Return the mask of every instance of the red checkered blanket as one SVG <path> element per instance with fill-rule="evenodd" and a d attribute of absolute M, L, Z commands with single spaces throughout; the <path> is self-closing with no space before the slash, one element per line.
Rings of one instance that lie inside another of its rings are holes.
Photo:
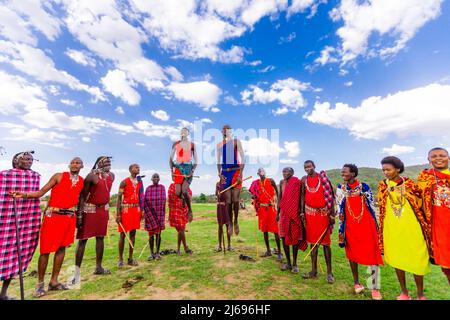
<path fill-rule="evenodd" d="M 7 280 L 19 274 L 19 269 L 15 225 L 15 221 L 13 209 L 13 199 L 7 194 L 12 191 L 27 192 L 34 192 L 39 190 L 40 180 L 40 176 L 37 172 L 30 170 L 13 169 L 0 172 L 0 281 Z M 39 199 L 23 199 L 21 198 L 17 200 L 17 209 L 20 239 L 19 243 L 21 249 L 23 270 L 26 270 L 32 258 L 38 243 L 41 220 L 41 211 L 39 206 L 40 202 Z"/>

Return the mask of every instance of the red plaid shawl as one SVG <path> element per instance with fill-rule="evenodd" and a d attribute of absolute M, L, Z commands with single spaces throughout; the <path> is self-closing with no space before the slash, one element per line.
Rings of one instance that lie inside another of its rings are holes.
<path fill-rule="evenodd" d="M 145 230 L 150 231 L 157 229 L 164 230 L 165 228 L 166 201 L 166 196 L 165 187 L 159 184 L 157 185 L 151 185 L 146 188 L 144 200 L 144 210 L 145 226 Z"/>
<path fill-rule="evenodd" d="M 182 207 L 182 200 L 176 195 L 175 190 L 175 185 L 173 182 L 169 187 L 168 192 L 169 214 L 169 222 L 170 226 L 177 228 L 183 228 L 188 222 L 188 206 Z M 192 197 L 192 193 L 190 189 L 187 190 L 191 199 Z"/>
<path fill-rule="evenodd" d="M 2 281 L 10 279 L 20 273 L 19 269 L 15 228 L 15 222 L 12 197 L 8 196 L 8 193 L 13 191 L 26 192 L 34 192 L 39 190 L 40 182 L 40 176 L 37 172 L 30 170 L 12 169 L 0 172 L 0 280 Z M 17 212 L 19 221 L 20 247 L 21 247 L 23 271 L 26 270 L 32 258 L 38 243 L 41 220 L 41 216 L 40 203 L 39 199 L 17 199 Z"/>
<path fill-rule="evenodd" d="M 297 177 L 293 176 L 287 182 L 280 201 L 280 207 L 283 213 L 282 213 L 280 222 L 285 234 L 284 241 L 286 245 L 300 245 L 300 250 L 306 250 L 303 234 L 303 228 L 298 211 L 299 205 L 301 182 Z"/>

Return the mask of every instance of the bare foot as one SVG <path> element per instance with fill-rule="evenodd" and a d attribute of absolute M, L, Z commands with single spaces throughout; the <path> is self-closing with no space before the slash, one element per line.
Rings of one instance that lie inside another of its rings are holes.
<path fill-rule="evenodd" d="M 234 225 L 234 231 L 235 235 L 238 235 L 239 233 L 239 227 L 237 221 L 236 221 Z"/>

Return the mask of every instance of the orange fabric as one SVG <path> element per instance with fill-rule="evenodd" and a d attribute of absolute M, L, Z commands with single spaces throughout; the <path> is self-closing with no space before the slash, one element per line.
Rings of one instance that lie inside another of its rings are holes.
<path fill-rule="evenodd" d="M 79 196 L 83 188 L 84 184 L 83 178 L 80 176 L 78 177 L 78 181 L 75 186 L 72 186 L 72 182 L 70 178 L 70 172 L 63 172 L 62 174 L 61 181 L 52 188 L 50 197 L 48 205 L 50 207 L 54 207 L 63 209 L 67 209 L 73 207 L 77 205 L 79 201 Z"/>
<path fill-rule="evenodd" d="M 121 222 L 123 226 L 123 230 L 119 224 L 118 227 L 118 232 L 128 232 L 132 230 L 135 230 L 140 229 L 140 223 L 142 215 L 142 213 L 139 207 L 132 207 L 128 208 L 122 208 Z"/>
<path fill-rule="evenodd" d="M 410 204 L 417 218 L 422 230 L 428 249 L 430 257 L 432 253 L 430 226 L 426 215 L 422 209 L 422 191 L 416 183 L 412 180 L 404 176 L 406 195 L 406 199 Z M 384 223 L 384 219 L 386 215 L 386 209 L 388 194 L 388 187 L 385 180 L 383 180 L 379 183 L 378 188 L 377 197 L 379 205 L 379 225 L 378 234 L 380 249 L 382 254 L 384 253 L 383 230 Z M 397 185 L 401 184 L 400 180 Z"/>
<path fill-rule="evenodd" d="M 172 176 L 172 179 L 175 184 L 181 184 L 183 183 L 185 178 L 183 174 L 181 172 L 179 168 L 175 168 L 174 173 Z"/>
<path fill-rule="evenodd" d="M 191 141 L 190 146 L 190 147 L 188 151 L 184 150 L 184 149 L 181 144 L 181 141 L 177 141 L 175 144 L 175 148 L 176 160 L 178 163 L 186 163 L 191 161 L 192 156 L 193 144 Z"/>
<path fill-rule="evenodd" d="M 259 178 L 258 183 L 259 188 L 261 191 L 258 199 L 258 203 L 269 204 L 274 202 L 275 193 L 276 195 L 275 189 L 272 184 L 270 179 L 266 178 L 263 183 Z"/>
<path fill-rule="evenodd" d="M 347 257 L 350 261 L 364 265 L 383 265 L 383 261 L 378 243 L 378 238 L 376 224 L 367 206 L 365 199 L 360 199 L 364 196 L 358 195 L 347 197 L 345 208 L 346 222 L 346 228 L 345 232 L 346 238 L 346 244 L 345 248 Z M 358 217 L 361 212 L 363 208 L 363 213 L 360 221 L 358 222 L 349 212 L 349 206 L 354 215 Z M 356 181 L 355 185 L 349 185 L 353 188 L 355 187 L 360 183 Z"/>
<path fill-rule="evenodd" d="M 430 225 L 432 251 L 433 255 L 429 255 L 433 257 L 435 263 L 445 268 L 450 268 L 450 208 L 444 205 L 439 206 L 435 204 L 435 200 L 437 187 L 436 182 L 436 177 L 438 180 L 440 185 L 450 187 L 450 176 L 437 170 L 430 169 L 428 170 L 423 170 L 418 178 L 418 184 L 423 192 L 423 206 Z"/>
<path fill-rule="evenodd" d="M 43 221 L 40 234 L 40 254 L 46 254 L 50 253 L 55 252 L 61 247 L 66 247 L 74 242 L 74 238 L 76 226 L 76 217 L 67 215 L 52 214 L 51 216 L 45 215 Z"/>

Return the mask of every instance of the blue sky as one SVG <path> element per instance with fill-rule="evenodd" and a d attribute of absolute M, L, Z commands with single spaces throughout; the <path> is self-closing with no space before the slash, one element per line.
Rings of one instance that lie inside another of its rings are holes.
<path fill-rule="evenodd" d="M 87 167 L 81 172 L 85 176 L 98 155 L 114 156 L 113 167 L 119 180 L 127 176 L 128 164 L 138 162 L 146 175 L 159 171 L 165 184 L 169 182 L 168 159 L 171 145 L 183 126 L 192 127 L 195 120 L 203 123 L 203 130 L 220 129 L 225 122 L 237 129 L 278 130 L 278 139 L 263 136 L 243 137 L 246 153 L 256 159 L 244 175 L 256 175 L 256 169 L 262 165 L 272 168 L 268 173 L 278 181 L 283 166 L 290 165 L 301 176 L 303 160 L 314 159 L 320 169 L 339 168 L 345 161 L 376 168 L 381 158 L 389 154 L 399 155 L 407 164 L 426 163 L 426 151 L 433 146 L 448 147 L 450 115 L 450 5 L 448 0 L 377 0 L 367 1 L 345 0 L 236 0 L 73 1 L 60 0 L 48 1 L 0 1 L 0 144 L 8 152 L 0 157 L 0 169 L 8 169 L 12 154 L 25 149 L 34 149 L 39 160 L 33 167 L 47 180 L 55 171 L 64 170 L 72 157 L 81 155 Z M 212 193 L 216 176 L 215 165 L 201 164 L 197 172 L 202 176 L 191 185 L 194 193 Z M 207 152 L 214 142 L 204 141 L 199 147 Z"/>

